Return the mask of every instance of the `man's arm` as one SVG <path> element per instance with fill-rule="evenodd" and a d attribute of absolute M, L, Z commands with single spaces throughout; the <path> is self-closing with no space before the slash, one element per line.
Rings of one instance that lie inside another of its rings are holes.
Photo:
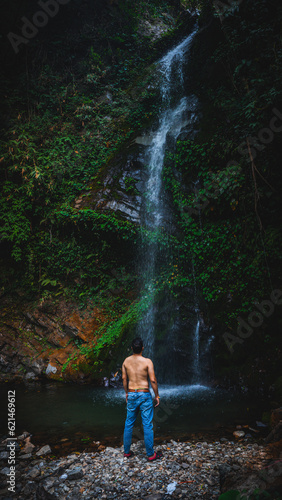
<path fill-rule="evenodd" d="M 128 379 L 126 369 L 124 364 L 123 362 L 122 369 L 122 377 L 123 385 L 126 395 L 126 401 L 127 403 L 128 393 Z"/>
<path fill-rule="evenodd" d="M 157 381 L 154 370 L 153 362 L 150 359 L 148 362 L 148 373 L 151 384 L 152 387 L 154 392 L 156 401 L 156 405 L 154 406 L 158 406 L 160 401 L 160 398 L 158 392 L 158 386 Z"/>

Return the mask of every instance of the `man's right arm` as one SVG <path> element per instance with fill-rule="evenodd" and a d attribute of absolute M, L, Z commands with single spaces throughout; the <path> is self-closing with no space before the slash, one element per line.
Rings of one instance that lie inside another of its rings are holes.
<path fill-rule="evenodd" d="M 160 401 L 160 398 L 158 392 L 158 386 L 157 381 L 154 370 L 153 362 L 150 360 L 148 360 L 148 373 L 151 385 L 153 389 L 155 396 L 155 398 L 157 402 L 155 406 L 158 406 Z"/>

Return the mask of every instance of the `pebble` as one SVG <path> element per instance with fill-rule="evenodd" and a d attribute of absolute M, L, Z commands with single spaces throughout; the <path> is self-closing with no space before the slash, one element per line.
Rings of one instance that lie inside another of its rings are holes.
<path fill-rule="evenodd" d="M 77 467 L 71 470 L 66 472 L 68 476 L 68 479 L 71 480 L 81 479 L 83 476 L 83 472 L 81 467 Z"/>
<path fill-rule="evenodd" d="M 30 453 L 26 454 L 24 454 L 19 456 L 19 459 L 22 460 L 28 459 L 32 457 L 32 454 Z"/>
<path fill-rule="evenodd" d="M 243 431 L 238 430 L 233 432 L 234 437 L 239 438 L 241 438 L 245 436 L 245 432 Z"/>
<path fill-rule="evenodd" d="M 49 445 L 46 445 L 39 449 L 38 453 L 37 451 L 36 454 L 37 456 L 41 456 L 44 455 L 49 454 L 51 453 L 51 449 Z"/>

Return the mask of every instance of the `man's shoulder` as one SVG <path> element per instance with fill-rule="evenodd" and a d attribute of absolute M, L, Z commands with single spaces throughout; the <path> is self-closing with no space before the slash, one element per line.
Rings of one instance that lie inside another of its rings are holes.
<path fill-rule="evenodd" d="M 124 365 L 129 361 L 131 361 L 129 360 L 133 357 L 131 356 L 133 355 L 129 356 L 126 358 L 125 359 L 123 363 Z"/>
<path fill-rule="evenodd" d="M 140 359 L 144 364 L 148 365 L 152 365 L 153 363 L 151 359 L 143 356 L 141 356 Z M 125 359 L 123 363 L 124 367 L 126 364 L 130 364 L 134 358 L 134 357 L 135 356 L 131 355 L 126 358 Z"/>
<path fill-rule="evenodd" d="M 153 363 L 151 359 L 149 358 L 147 358 L 143 357 L 143 358 L 147 365 L 152 365 Z"/>

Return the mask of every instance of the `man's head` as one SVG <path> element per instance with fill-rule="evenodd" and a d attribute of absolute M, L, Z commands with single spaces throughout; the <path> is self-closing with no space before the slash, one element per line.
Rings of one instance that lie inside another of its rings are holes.
<path fill-rule="evenodd" d="M 134 339 L 131 346 L 134 354 L 140 354 L 142 352 L 143 348 L 143 342 L 141 338 L 139 337 L 138 337 Z"/>

